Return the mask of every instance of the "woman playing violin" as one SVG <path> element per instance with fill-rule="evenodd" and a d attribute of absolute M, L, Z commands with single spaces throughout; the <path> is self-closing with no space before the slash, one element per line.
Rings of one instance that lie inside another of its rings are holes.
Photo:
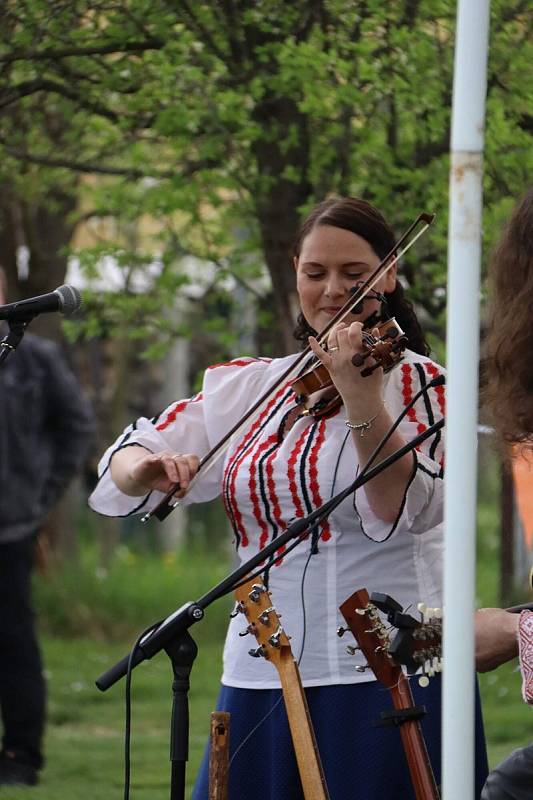
<path fill-rule="evenodd" d="M 395 244 L 393 233 L 381 214 L 362 199 L 342 198 L 323 201 L 306 218 L 295 245 L 294 262 L 301 313 L 295 334 L 327 368 L 343 403 L 317 419 L 298 403 L 290 381 L 282 382 L 257 418 L 243 433 L 234 437 L 223 458 L 189 487 L 201 459 L 236 423 L 260 395 L 296 359 L 294 355 L 279 359 L 241 358 L 206 369 L 201 393 L 173 404 L 153 420 L 142 418 L 127 428 L 105 454 L 100 465 L 101 479 L 91 499 L 92 508 L 105 514 L 123 515 L 150 510 L 179 482 L 183 503 L 202 502 L 221 495 L 232 527 L 238 556 L 243 562 L 280 534 L 292 519 L 304 516 L 347 486 L 417 391 L 442 371 L 430 358 L 418 322 L 397 278 L 397 264 L 392 264 L 356 313 L 334 326 L 321 346 L 319 333 L 349 298 L 353 287 L 366 279 Z M 267 562 L 265 579 L 298 661 L 332 800 L 394 800 L 414 797 L 398 731 L 371 726 L 390 705 L 387 691 L 376 683 L 360 658 L 348 654 L 336 631 L 340 621 L 338 607 L 357 587 L 390 594 L 405 607 L 422 599 L 432 606 L 441 606 L 443 444 L 440 431 L 346 499 L 312 533 L 311 537 L 277 562 Z M 265 660 L 249 658 L 250 637 L 240 637 L 244 618 L 231 619 L 225 646 L 221 693 L 217 707 L 231 712 L 230 798 L 253 797 L 298 800 L 302 795 L 276 672 Z M 365 353 L 365 320 L 384 314 L 394 315 L 410 341 L 399 365 L 385 374 L 381 366 L 364 378 L 351 361 L 355 354 Z M 411 408 L 379 456 L 380 460 L 444 416 L 444 390 L 440 385 L 427 391 Z M 415 701 L 429 709 L 422 726 L 438 782 L 440 766 L 440 686 L 436 680 L 424 691 L 413 681 Z M 480 789 L 486 774 L 482 726 L 478 719 L 479 748 L 477 784 Z M 207 768 L 204 762 L 193 796 L 197 800 L 207 798 Z"/>

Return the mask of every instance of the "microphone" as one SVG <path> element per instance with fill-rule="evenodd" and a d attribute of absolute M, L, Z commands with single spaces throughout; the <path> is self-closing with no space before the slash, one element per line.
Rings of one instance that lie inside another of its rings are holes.
<path fill-rule="evenodd" d="M 385 295 L 373 289 L 371 289 L 363 299 L 352 308 L 350 313 L 356 315 L 363 313 L 365 299 L 375 299 L 382 303 L 386 302 Z M 358 281 L 354 286 L 350 288 L 349 293 L 354 294 L 365 285 L 363 281 Z"/>
<path fill-rule="evenodd" d="M 69 316 L 80 308 L 82 301 L 79 291 L 73 285 L 62 285 L 50 293 L 0 306 L 0 320 L 6 320 L 14 322 L 18 321 L 22 322 L 29 321 L 35 316 L 42 313 L 57 312 Z"/>

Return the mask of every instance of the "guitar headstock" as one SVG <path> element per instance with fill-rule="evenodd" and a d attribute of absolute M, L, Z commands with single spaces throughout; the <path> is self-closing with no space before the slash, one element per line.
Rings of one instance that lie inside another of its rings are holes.
<path fill-rule="evenodd" d="M 243 613 L 248 623 L 247 627 L 240 632 L 241 637 L 253 633 L 258 643 L 259 647 L 249 650 L 250 655 L 256 657 L 263 657 L 273 662 L 277 667 L 285 654 L 291 654 L 289 639 L 282 627 L 279 617 L 271 602 L 270 594 L 259 579 L 253 579 L 235 590 L 237 602 L 234 614 Z"/>
<path fill-rule="evenodd" d="M 388 687 L 396 685 L 402 676 L 402 670 L 392 659 L 389 654 L 390 639 L 384 625 L 379 615 L 377 607 L 371 602 L 366 589 L 360 589 L 353 594 L 340 606 L 340 610 L 360 649 L 367 660 L 368 665 L 372 670 L 379 681 Z M 362 672 L 365 667 L 355 668 Z M 339 636 L 343 633 L 343 629 L 339 629 Z"/>

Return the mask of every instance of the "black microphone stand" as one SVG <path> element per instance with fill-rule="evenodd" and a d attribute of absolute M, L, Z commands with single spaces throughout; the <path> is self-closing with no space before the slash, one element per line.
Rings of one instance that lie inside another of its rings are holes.
<path fill-rule="evenodd" d="M 310 514 L 291 523 L 285 531 L 251 558 L 232 572 L 197 601 L 187 602 L 163 621 L 154 625 L 139 641 L 130 653 L 114 665 L 96 680 L 96 686 L 104 692 L 125 676 L 130 677 L 132 669 L 164 649 L 171 660 L 174 673 L 173 692 L 174 698 L 171 722 L 171 800 L 184 800 L 185 768 L 188 757 L 188 702 L 189 676 L 197 651 L 197 646 L 189 632 L 189 628 L 203 618 L 205 610 L 212 602 L 230 592 L 257 567 L 292 539 L 305 539 L 312 528 L 348 496 L 445 426 L 443 418 L 372 468 L 362 471 L 350 485 Z"/>
<path fill-rule="evenodd" d="M 33 315 L 29 315 L 27 319 L 8 320 L 8 324 L 9 330 L 7 334 L 0 342 L 0 364 L 2 364 L 20 343 L 24 335 L 28 323 L 33 319 Z"/>

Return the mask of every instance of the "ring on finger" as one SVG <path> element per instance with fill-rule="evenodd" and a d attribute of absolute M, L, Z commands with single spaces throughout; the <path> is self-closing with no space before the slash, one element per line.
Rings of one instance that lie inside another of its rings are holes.
<path fill-rule="evenodd" d="M 330 353 L 335 352 L 339 350 L 339 347 L 337 346 L 332 346 L 328 347 L 328 352 Z"/>

